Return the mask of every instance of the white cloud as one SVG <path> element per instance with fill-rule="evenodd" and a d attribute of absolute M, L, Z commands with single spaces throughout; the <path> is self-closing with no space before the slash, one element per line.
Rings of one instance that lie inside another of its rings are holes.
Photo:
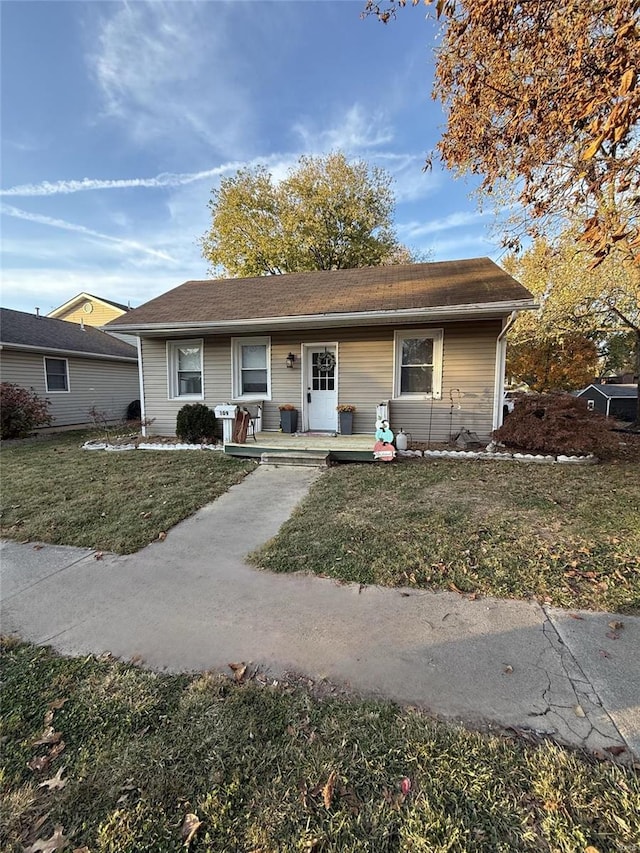
<path fill-rule="evenodd" d="M 461 211 L 452 213 L 442 218 L 432 219 L 425 222 L 418 222 L 414 221 L 406 223 L 399 223 L 397 227 L 400 234 L 406 239 L 413 239 L 424 236 L 463 227 L 467 227 L 479 223 L 487 214 L 479 211 Z"/>
<path fill-rule="evenodd" d="M 300 120 L 293 125 L 293 131 L 300 139 L 307 153 L 323 153 L 328 151 L 339 150 L 352 155 L 393 142 L 394 132 L 386 116 L 379 110 L 369 112 L 360 104 L 356 103 L 335 121 L 332 127 L 322 128 L 317 121 L 306 121 Z"/>
<path fill-rule="evenodd" d="M 103 115 L 118 119 L 139 144 L 164 143 L 182 149 L 204 148 L 220 152 L 239 151 L 252 119 L 248 90 L 234 73 L 237 69 L 236 50 L 227 33 L 225 4 L 144 2 L 102 7 L 117 10 L 102 22 L 95 46 L 88 54 L 88 62 L 102 94 L 104 103 Z"/>
<path fill-rule="evenodd" d="M 39 214 L 28 212 L 10 205 L 2 204 L 0 208 L 0 213 L 15 218 L 82 234 L 90 238 L 95 238 L 108 243 L 121 250 L 132 251 L 148 255 L 162 261 L 175 262 L 174 258 L 165 252 L 144 245 L 136 241 L 111 236 L 80 225 L 68 222 L 64 220 Z"/>

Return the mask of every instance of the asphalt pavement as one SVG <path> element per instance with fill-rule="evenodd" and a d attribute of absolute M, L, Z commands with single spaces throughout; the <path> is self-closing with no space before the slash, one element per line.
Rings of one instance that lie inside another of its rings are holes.
<path fill-rule="evenodd" d="M 109 653 L 124 660 L 133 659 L 152 669 L 171 672 L 214 670 L 230 673 L 228 663 L 242 661 L 275 678 L 296 674 L 326 681 L 352 691 L 421 707 L 440 717 L 476 725 L 517 729 L 607 754 L 640 755 L 640 618 L 544 607 L 538 603 L 465 596 L 454 593 L 365 587 L 302 574 L 277 575 L 257 570 L 245 563 L 245 555 L 276 534 L 320 472 L 309 468 L 261 466 L 224 495 L 169 531 L 167 537 L 130 556 L 98 555 L 88 549 L 3 541 L 0 545 L 0 625 L 2 632 L 73 655 Z"/>

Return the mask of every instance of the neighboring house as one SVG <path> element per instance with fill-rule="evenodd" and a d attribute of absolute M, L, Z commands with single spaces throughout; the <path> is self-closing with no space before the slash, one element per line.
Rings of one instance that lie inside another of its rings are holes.
<path fill-rule="evenodd" d="M 63 320 L 78 324 L 82 323 L 96 327 L 101 327 L 132 309 L 128 306 L 87 293 L 82 292 L 55 309 L 48 313 L 47 317 Z"/>
<path fill-rule="evenodd" d="M 403 428 L 415 441 L 442 440 L 463 427 L 485 438 L 501 423 L 506 329 L 513 311 L 537 307 L 531 294 L 491 260 L 483 258 L 450 262 L 300 273 L 252 278 L 188 282 L 112 321 L 109 330 L 134 332 L 140 336 L 143 417 L 153 420 L 153 432 L 174 435 L 177 411 L 186 403 L 201 401 L 210 407 L 227 402 L 250 403 L 263 402 L 262 430 L 279 430 L 279 405 L 289 403 L 299 408 L 299 430 L 335 432 L 338 425 L 337 404 L 355 404 L 354 432 L 374 434 L 377 405 L 388 401 L 392 429 Z"/>
<path fill-rule="evenodd" d="M 108 420 L 118 420 L 125 417 L 128 405 L 139 398 L 139 380 L 136 349 L 122 340 L 91 327 L 2 308 L 0 312 L 0 379 L 35 391 L 39 396 L 49 399 L 53 427 L 88 424 L 91 420 L 89 412 L 93 408 L 105 413 Z"/>
<path fill-rule="evenodd" d="M 637 410 L 638 386 L 634 384 L 593 384 L 578 392 L 576 396 L 585 401 L 588 409 L 600 412 L 608 417 L 613 417 L 620 420 L 635 421 Z"/>

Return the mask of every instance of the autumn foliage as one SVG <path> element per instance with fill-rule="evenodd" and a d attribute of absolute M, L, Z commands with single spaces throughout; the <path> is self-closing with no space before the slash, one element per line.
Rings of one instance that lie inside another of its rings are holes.
<path fill-rule="evenodd" d="M 0 383 L 0 406 L 1 436 L 2 440 L 27 437 L 35 428 L 46 426 L 51 423 L 51 416 L 49 412 L 49 401 L 41 398 L 33 391 L 21 387 L 12 383 Z"/>
<path fill-rule="evenodd" d="M 522 343 L 509 344 L 507 351 L 507 374 L 519 383 L 526 383 L 531 390 L 540 391 L 577 390 L 591 383 L 597 375 L 599 354 L 595 343 L 585 336 L 578 334 L 570 334 L 557 341 L 549 337 Z"/>
<path fill-rule="evenodd" d="M 613 424 L 603 415 L 587 410 L 585 402 L 566 393 L 523 395 L 517 400 L 513 412 L 507 416 L 502 426 L 493 432 L 492 438 L 509 448 L 521 451 L 545 454 L 592 454 L 602 457 L 607 456 L 617 448 L 619 442 L 612 430 Z"/>

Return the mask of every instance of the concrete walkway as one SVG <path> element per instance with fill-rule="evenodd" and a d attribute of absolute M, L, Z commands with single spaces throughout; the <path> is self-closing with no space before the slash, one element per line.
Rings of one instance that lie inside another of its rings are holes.
<path fill-rule="evenodd" d="M 123 659 L 140 658 L 147 667 L 165 671 L 228 670 L 228 662 L 253 662 L 275 677 L 291 671 L 345 685 L 358 692 L 420 706 L 442 717 L 542 732 L 568 744 L 600 750 L 623 746 L 640 757 L 640 618 L 618 617 L 624 626 L 611 633 L 611 615 L 544 608 L 534 603 L 483 598 L 473 601 L 456 594 L 342 585 L 315 576 L 270 574 L 249 568 L 242 557 L 275 534 L 319 474 L 315 469 L 262 466 L 218 500 L 171 530 L 166 538 L 133 555 L 96 558 L 92 550 L 3 542 L 0 549 L 1 569 L 2 630 L 71 655 L 108 652 Z"/>

